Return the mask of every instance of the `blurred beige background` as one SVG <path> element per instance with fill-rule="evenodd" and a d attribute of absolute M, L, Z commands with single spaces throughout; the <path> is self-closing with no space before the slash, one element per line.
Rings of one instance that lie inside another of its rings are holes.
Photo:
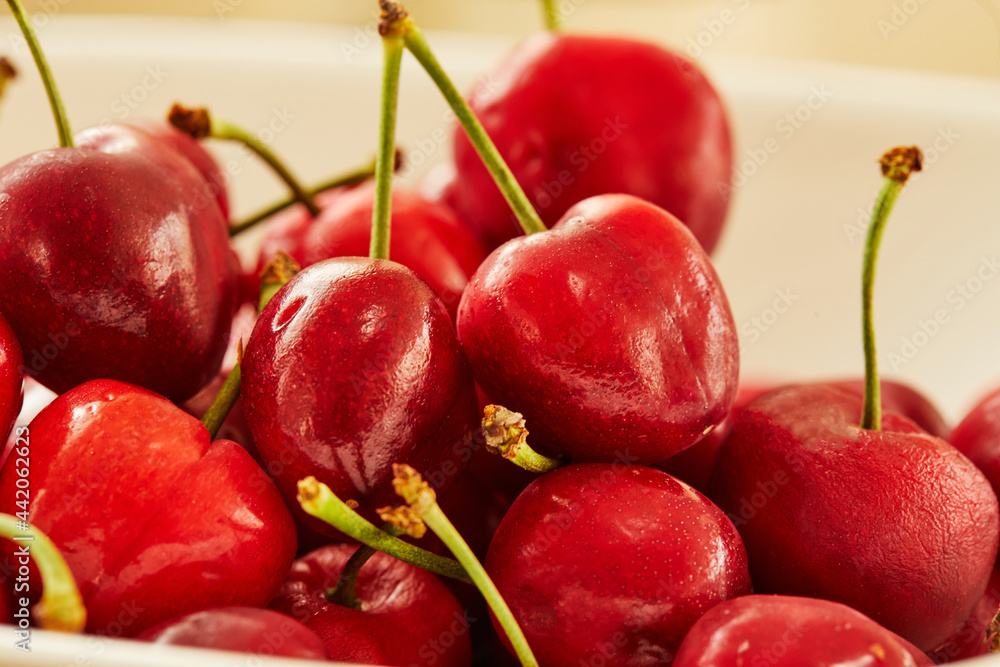
<path fill-rule="evenodd" d="M 1000 76 L 1000 0 L 560 0 L 568 29 L 625 32 L 653 37 L 685 49 L 696 58 L 706 52 L 749 53 L 791 58 L 814 59 L 995 77 Z M 28 10 L 39 15 L 102 13 L 197 16 L 208 20 L 265 19 L 369 25 L 375 12 L 376 0 L 24 0 Z M 409 0 L 407 7 L 424 28 L 522 34 L 541 28 L 540 11 L 536 0 Z"/>

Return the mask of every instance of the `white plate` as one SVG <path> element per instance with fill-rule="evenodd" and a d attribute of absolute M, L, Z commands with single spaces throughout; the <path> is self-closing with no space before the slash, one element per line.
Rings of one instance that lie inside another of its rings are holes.
<path fill-rule="evenodd" d="M 742 177 L 717 261 L 741 333 L 744 377 L 802 379 L 863 374 L 860 328 L 860 268 L 864 225 L 881 181 L 875 159 L 895 144 L 917 144 L 925 150 L 928 168 L 902 194 L 884 240 L 876 288 L 876 319 L 882 373 L 909 381 L 926 392 L 953 423 L 991 384 L 1000 383 L 1000 279 L 993 264 L 1000 258 L 1000 196 L 996 195 L 1000 138 L 1000 82 L 822 64 L 717 55 L 703 63 L 730 104 Z M 361 28 L 248 22 L 56 17 L 39 30 L 74 126 L 163 114 L 174 100 L 203 105 L 263 135 L 306 182 L 318 181 L 372 157 L 376 140 L 381 49 L 371 23 Z M 0 640 L 0 662 L 6 665 L 256 664 L 247 657 L 178 649 L 151 652 L 136 644 L 36 632 L 30 656 L 13 650 L 13 639 Z M 56 144 L 47 104 L 25 48 L 11 50 L 23 73 L 0 108 L 0 161 Z M 409 156 L 429 164 L 446 158 L 449 147 L 438 139 L 449 127 L 444 104 L 414 61 L 407 56 L 401 89 L 399 139 Z M 464 90 L 511 46 L 509 40 L 478 35 L 429 34 L 429 41 Z M 247 213 L 284 193 L 266 171 L 231 147 L 220 146 L 219 155 L 231 168 L 237 213 Z M 0 43 L 19 44 L 14 23 L 0 20 Z"/>

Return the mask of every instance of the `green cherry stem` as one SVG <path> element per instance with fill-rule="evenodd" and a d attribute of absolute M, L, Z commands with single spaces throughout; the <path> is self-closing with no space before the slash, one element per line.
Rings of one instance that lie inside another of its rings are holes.
<path fill-rule="evenodd" d="M 9 6 L 29 47 L 44 85 L 50 104 L 56 125 L 61 147 L 74 147 L 71 128 L 68 119 L 59 91 L 54 79 L 51 69 L 43 52 L 33 27 L 19 0 L 7 0 Z"/>
<path fill-rule="evenodd" d="M 336 585 L 325 592 L 324 597 L 330 602 L 350 609 L 363 610 L 363 603 L 356 592 L 357 580 L 361 569 L 378 550 L 367 545 L 361 544 L 348 560 L 343 569 Z M 391 525 L 383 526 L 382 530 L 391 535 L 396 536 L 403 533 Z"/>
<path fill-rule="evenodd" d="M 298 491 L 297 500 L 304 511 L 313 516 L 324 521 L 355 540 L 385 553 L 397 559 L 427 570 L 436 574 L 468 583 L 473 582 L 460 563 L 454 560 L 442 557 L 403 541 L 381 530 L 362 517 L 336 495 L 329 487 L 310 476 L 298 482 Z"/>
<path fill-rule="evenodd" d="M 483 127 L 443 69 L 431 50 L 419 28 L 414 23 L 400 3 L 390 0 L 379 0 L 382 11 L 382 20 L 379 31 L 388 30 L 402 35 L 407 49 L 412 53 L 437 86 L 465 130 L 471 142 L 513 211 L 526 234 L 545 231 L 546 227 Z"/>
<path fill-rule="evenodd" d="M 561 17 L 558 9 L 556 0 L 542 0 L 542 5 L 545 25 L 547 30 L 551 32 L 558 32 L 561 28 Z"/>
<path fill-rule="evenodd" d="M 307 193 L 313 198 L 321 192 L 341 187 L 356 185 L 373 177 L 375 172 L 375 159 L 367 163 L 308 189 Z M 237 223 L 231 225 L 229 229 L 230 237 L 235 237 L 274 215 L 279 212 L 299 202 L 295 195 L 283 199 Z M 397 169 L 401 162 L 401 157 L 398 152 L 395 156 L 395 165 Z"/>
<path fill-rule="evenodd" d="M 319 214 L 320 210 L 312 196 L 301 185 L 281 160 L 262 142 L 250 133 L 231 122 L 213 116 L 204 108 L 191 109 L 175 103 L 168 115 L 169 122 L 175 127 L 196 139 L 208 137 L 220 140 L 233 141 L 244 145 L 262 159 L 290 189 L 298 202 L 302 203 L 314 217 Z"/>
<path fill-rule="evenodd" d="M 0 514 L 0 536 L 10 538 L 18 547 L 13 556 L 20 565 L 27 565 L 28 555 L 34 561 L 41 575 L 43 592 L 35 611 L 45 629 L 69 632 L 81 632 L 86 624 L 86 609 L 72 573 L 58 549 L 48 537 L 36 528 L 28 526 L 26 522 L 8 514 Z"/>
<path fill-rule="evenodd" d="M 391 30 L 396 24 L 381 24 L 380 29 L 384 52 L 378 146 L 375 171 L 375 196 L 372 217 L 372 227 L 369 256 L 373 259 L 388 259 L 391 229 L 392 184 L 394 167 L 396 119 L 398 103 L 398 92 L 401 62 L 404 47 L 403 38 Z"/>
<path fill-rule="evenodd" d="M 528 431 L 523 415 L 493 404 L 485 406 L 481 427 L 487 449 L 491 452 L 499 455 L 526 470 L 535 473 L 545 473 L 565 465 L 567 461 L 547 457 L 535 451 L 527 442 Z"/>
<path fill-rule="evenodd" d="M 865 244 L 862 281 L 863 339 L 865 362 L 865 392 L 861 428 L 876 430 L 881 430 L 881 408 L 880 385 L 878 374 L 873 315 L 873 294 L 876 265 L 884 229 L 896 200 L 911 173 L 920 171 L 922 167 L 922 155 L 918 147 L 898 147 L 887 152 L 880 160 L 881 171 L 885 178 L 881 189 L 876 198 Z"/>
<path fill-rule="evenodd" d="M 213 441 L 239 396 L 241 391 L 241 367 L 243 356 L 243 341 L 240 339 L 237 350 L 237 362 L 226 378 L 223 385 L 201 420 L 208 430 Z M 261 273 L 258 309 L 258 315 L 273 297 L 300 269 L 299 265 L 284 251 L 279 250 L 275 258 L 266 264 Z"/>
<path fill-rule="evenodd" d="M 395 521 L 401 514 L 400 509 L 408 510 L 418 517 L 434 532 L 456 557 L 486 600 L 492 612 L 503 629 L 523 667 L 538 667 L 538 663 L 521 629 L 504 599 L 475 555 L 436 502 L 436 494 L 412 467 L 404 464 L 394 464 L 394 488 L 409 507 L 380 510 L 384 520 Z"/>

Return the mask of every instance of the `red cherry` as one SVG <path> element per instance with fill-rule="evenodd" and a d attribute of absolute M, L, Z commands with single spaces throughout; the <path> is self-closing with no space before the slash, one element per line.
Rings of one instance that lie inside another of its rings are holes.
<path fill-rule="evenodd" d="M 972 461 L 986 476 L 996 493 L 1000 494 L 1000 387 L 987 395 L 969 412 L 952 432 L 949 441 Z"/>
<path fill-rule="evenodd" d="M 1000 606 L 1000 570 L 995 568 L 992 573 L 986 590 L 971 614 L 957 630 L 939 646 L 929 653 L 932 660 L 938 664 L 955 662 L 990 653 L 987 631 Z"/>
<path fill-rule="evenodd" d="M 755 587 L 761 592 L 818 597 L 845 603 L 926 650 L 939 646 L 969 615 L 985 587 L 996 555 L 1000 524 L 996 498 L 982 474 L 963 455 L 945 441 L 922 432 L 912 421 L 892 413 L 883 416 L 882 431 L 860 428 L 862 401 L 852 392 L 826 385 L 784 388 L 757 399 L 737 414 L 732 434 L 719 450 L 712 474 L 709 494 L 735 523 L 747 547 Z"/>
<path fill-rule="evenodd" d="M 21 347 L 12 329 L 4 318 L 0 316 L 0 432 L 3 436 L 2 440 L 6 442 L 8 436 L 22 407 L 23 393 L 24 368 Z M 4 460 L 0 458 L 0 466 Z"/>
<path fill-rule="evenodd" d="M 335 586 L 346 563 L 357 547 L 344 543 L 321 548 L 295 561 L 288 579 L 271 604 L 271 608 L 295 617 L 321 637 L 332 660 L 381 665 L 408 665 L 426 662 L 444 667 L 468 667 L 471 661 L 469 627 L 476 619 L 469 619 L 444 584 L 430 573 L 378 552 L 360 569 L 356 591 L 364 607 L 359 611 L 328 602 L 324 592 Z"/>
<path fill-rule="evenodd" d="M 587 665 L 594 656 L 603 656 L 603 665 L 669 664 L 684 634 L 697 618 L 720 601 L 751 592 L 745 550 L 731 522 L 701 494 L 665 473 L 648 468 L 615 464 L 578 464 L 542 475 L 518 497 L 499 525 L 486 560 L 486 568 L 520 624 L 540 664 L 551 667 Z"/>
<path fill-rule="evenodd" d="M 707 256 L 687 229 L 666 211 L 628 195 L 603 195 L 575 205 L 552 230 L 514 239 L 492 252 L 472 278 L 459 307 L 457 327 L 477 380 L 488 396 L 508 408 L 523 414 L 533 435 L 552 450 L 576 460 L 656 463 L 694 443 L 726 417 L 737 391 L 738 353 L 735 328 L 725 295 Z"/>
<path fill-rule="evenodd" d="M 393 260 L 408 267 L 427 282 L 444 303 L 453 317 L 468 280 L 487 255 L 477 240 L 460 224 L 452 211 L 442 204 L 428 201 L 416 193 L 396 188 L 392 195 L 390 253 Z M 303 267 L 337 256 L 367 256 L 369 252 L 374 198 L 374 182 L 368 182 L 355 187 L 327 191 L 315 197 L 322 211 L 314 220 L 303 207 L 296 207 L 276 215 L 263 240 L 258 262 L 258 271 L 273 258 L 277 250 L 284 250 Z"/>
<path fill-rule="evenodd" d="M 277 590 L 294 557 L 295 535 L 292 519 L 272 483 L 241 447 L 227 440 L 210 442 L 206 427 L 162 397 L 143 389 L 116 381 L 100 380 L 86 383 L 53 400 L 30 424 L 30 522 L 47 534 L 60 549 L 77 582 L 88 613 L 88 632 L 130 636 L 178 615 L 221 605 L 265 605 Z M 15 512 L 16 467 L 9 462 L 0 473 L 0 512 Z"/>
<path fill-rule="evenodd" d="M 221 362 L 236 301 L 236 261 L 217 207 L 196 208 L 192 203 L 204 180 L 175 151 L 137 130 L 124 131 L 93 130 L 82 137 L 100 135 L 108 139 L 100 148 L 61 148 L 28 155 L 0 168 L 0 189 L 5 193 L 0 212 L 0 307 L 24 348 L 26 371 L 58 394 L 94 378 L 114 378 L 144 386 L 179 401 L 191 396 L 212 378 Z"/>
<path fill-rule="evenodd" d="M 682 56 L 650 43 L 621 38 L 543 33 L 525 40 L 499 67 L 485 77 L 469 103 L 546 224 L 553 224 L 574 204 L 590 196 L 611 193 L 633 194 L 667 210 L 688 226 L 708 253 L 715 247 L 728 209 L 731 172 L 731 146 L 729 125 L 721 99 L 699 68 Z M 457 177 L 445 189 L 443 198 L 491 249 L 521 233 L 521 229 L 461 128 L 456 129 L 454 146 Z"/>
<path fill-rule="evenodd" d="M 426 472 L 428 480 L 441 490 L 459 473 L 467 455 L 469 435 L 477 423 L 475 394 L 469 370 L 445 307 L 425 283 L 410 270 L 392 261 L 340 257 L 307 267 L 282 288 L 263 311 L 248 343 L 242 368 L 244 412 L 260 454 L 285 497 L 308 527 L 335 536 L 334 528 L 303 513 L 295 502 L 298 481 L 312 474 L 341 498 L 357 500 L 370 518 L 378 507 L 397 503 L 391 484 L 393 463 L 408 462 Z"/>
<path fill-rule="evenodd" d="M 196 201 L 196 205 L 212 200 L 216 201 L 224 220 L 229 220 L 230 210 L 226 185 L 228 179 L 214 158 L 198 141 L 164 121 L 141 118 L 130 120 L 127 124 L 136 127 L 168 145 L 189 161 L 202 176 L 205 182 L 202 196 Z"/>
<path fill-rule="evenodd" d="M 138 638 L 160 644 L 179 645 L 249 653 L 258 656 L 280 656 L 316 660 L 328 660 L 329 656 L 322 641 L 316 633 L 291 617 L 271 610 L 246 607 L 225 607 L 196 612 L 185 616 L 167 621 L 142 633 Z"/>
<path fill-rule="evenodd" d="M 674 662 L 674 667 L 740 667 L 745 666 L 798 667 L 804 665 L 831 667 L 851 667 L 859 665 L 878 665 L 882 667 L 913 667 L 934 665 L 925 655 L 907 641 L 847 606 L 825 600 L 797 597 L 749 595 L 722 602 L 711 609 L 695 623 L 681 645 Z"/>

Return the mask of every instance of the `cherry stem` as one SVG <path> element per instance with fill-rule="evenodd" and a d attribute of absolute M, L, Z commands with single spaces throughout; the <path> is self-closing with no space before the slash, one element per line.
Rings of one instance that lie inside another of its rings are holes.
<path fill-rule="evenodd" d="M 341 187 L 345 187 L 359 184 L 374 176 L 375 170 L 375 161 L 371 159 L 368 163 L 308 189 L 307 193 L 313 198 L 321 192 Z M 287 197 L 252 215 L 242 222 L 231 225 L 229 229 L 229 237 L 235 237 L 274 215 L 279 212 L 299 202 L 297 197 Z M 400 157 L 397 151 L 395 165 L 396 169 L 401 162 Z"/>
<path fill-rule="evenodd" d="M 361 544 L 348 560 L 343 569 L 336 585 L 325 592 L 324 596 L 327 601 L 351 609 L 362 610 L 364 606 L 356 591 L 358 577 L 361 569 L 378 550 L 372 547 Z M 392 525 L 383 526 L 382 530 L 393 536 L 400 534 Z"/>
<path fill-rule="evenodd" d="M 484 409 L 484 415 L 481 424 L 486 446 L 491 453 L 497 454 L 526 470 L 535 473 L 545 473 L 565 465 L 565 460 L 551 458 L 538 453 L 527 443 L 528 430 L 523 415 L 497 405 L 487 405 Z"/>
<path fill-rule="evenodd" d="M 391 33 L 382 35 L 384 52 L 378 146 L 375 171 L 375 196 L 372 217 L 372 227 L 369 256 L 373 259 L 389 259 L 389 252 L 391 228 L 392 185 L 394 166 L 396 121 L 398 102 L 398 92 L 401 62 L 404 46 L 402 38 Z"/>
<path fill-rule="evenodd" d="M 44 629 L 68 632 L 81 632 L 85 626 L 87 613 L 72 573 L 58 549 L 48 537 L 35 527 L 28 526 L 26 522 L 8 514 L 0 514 L 0 535 L 14 540 L 19 548 L 13 553 L 22 565 L 28 564 L 25 556 L 29 555 L 37 566 L 41 576 L 43 592 L 35 611 Z"/>
<path fill-rule="evenodd" d="M 392 0 L 380 0 L 382 19 L 379 29 L 383 34 L 390 31 L 403 37 L 406 47 L 415 57 L 437 86 L 465 130 L 469 139 L 517 218 L 524 232 L 528 234 L 545 231 L 546 227 L 483 127 L 443 69 L 431 50 L 422 33 L 399 3 Z"/>
<path fill-rule="evenodd" d="M 8 58 L 0 56 L 0 99 L 4 95 L 6 88 L 10 81 L 14 80 L 17 76 L 17 70 Z"/>
<path fill-rule="evenodd" d="M 50 67 L 43 52 L 33 27 L 19 0 L 7 0 L 9 6 L 29 47 L 44 85 L 50 104 L 56 125 L 61 147 L 74 147 L 71 127 Z"/>
<path fill-rule="evenodd" d="M 302 203 L 314 218 L 320 211 L 314 199 L 301 185 L 285 165 L 264 143 L 247 131 L 227 120 L 216 118 L 204 108 L 191 109 L 175 103 L 168 115 L 168 121 L 175 127 L 196 139 L 207 137 L 240 143 L 248 148 L 264 161 L 289 188 L 298 202 Z"/>
<path fill-rule="evenodd" d="M 303 510 L 312 516 L 324 521 L 355 540 L 385 553 L 399 560 L 427 570 L 433 573 L 468 583 L 473 582 L 460 563 L 452 559 L 442 557 L 408 543 L 380 529 L 362 517 L 337 496 L 329 487 L 310 476 L 298 482 L 298 494 L 297 499 Z"/>
<path fill-rule="evenodd" d="M 294 277 L 301 269 L 300 265 L 289 255 L 284 251 L 279 249 L 274 258 L 265 265 L 260 274 L 260 283 L 258 309 L 258 315 L 262 312 L 266 306 L 282 287 Z"/>
<path fill-rule="evenodd" d="M 1000 609 L 990 621 L 985 633 L 984 643 L 988 644 L 988 651 L 992 654 L 1000 653 Z"/>
<path fill-rule="evenodd" d="M 865 429 L 881 430 L 881 403 L 876 351 L 873 314 L 873 294 L 876 265 L 884 229 L 896 200 L 911 173 L 920 171 L 922 167 L 922 155 L 918 147 L 898 147 L 887 152 L 879 161 L 884 179 L 882 187 L 876 198 L 866 240 L 863 263 L 862 290 L 863 324 L 863 340 L 865 359 L 865 392 L 861 427 Z"/>
<path fill-rule="evenodd" d="M 532 652 L 522 631 L 507 604 L 474 553 L 436 502 L 436 494 L 413 468 L 404 464 L 394 464 L 394 488 L 407 504 L 412 512 L 419 516 L 456 557 L 486 600 L 492 612 L 505 632 L 516 655 L 523 667 L 538 667 L 538 663 Z M 391 521 L 395 512 L 387 507 L 382 517 Z"/>
<path fill-rule="evenodd" d="M 218 432 L 238 398 L 241 390 L 241 363 L 243 355 L 243 343 L 240 339 L 238 356 L 239 360 L 227 376 L 220 390 L 201 420 L 208 430 L 212 441 L 216 438 Z"/>
<path fill-rule="evenodd" d="M 544 18 L 546 29 L 551 32 L 558 32 L 561 28 L 561 19 L 556 0 L 542 0 Z"/>

